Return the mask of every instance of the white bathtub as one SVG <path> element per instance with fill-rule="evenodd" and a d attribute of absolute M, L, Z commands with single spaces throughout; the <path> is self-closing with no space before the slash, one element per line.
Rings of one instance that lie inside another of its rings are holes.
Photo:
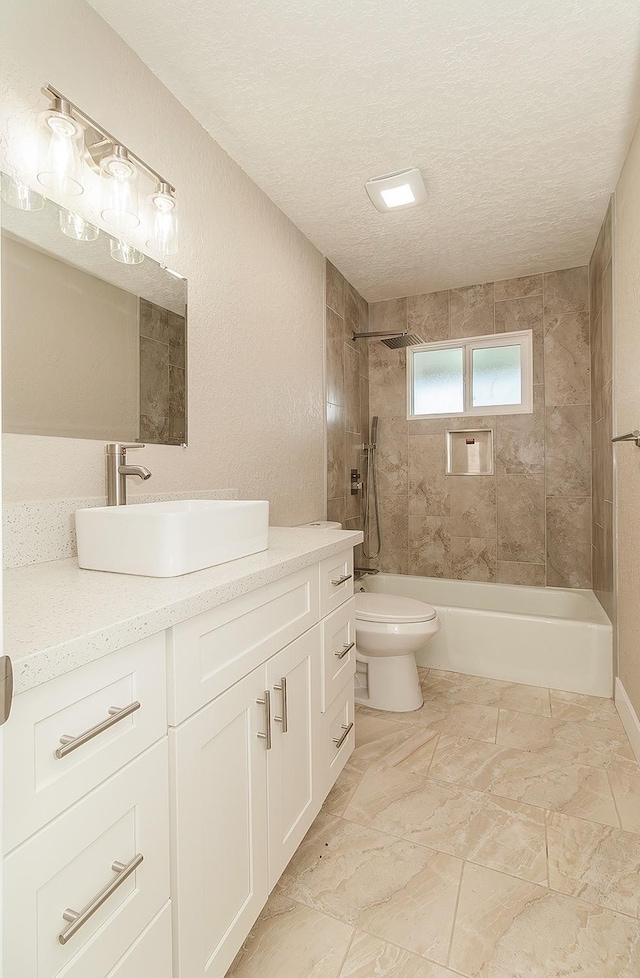
<path fill-rule="evenodd" d="M 496 679 L 550 687 L 568 691 L 611 697 L 613 681 L 612 628 L 610 621 L 592 591 L 503 585 L 386 574 L 365 576 L 361 583 L 366 590 L 399 594 L 425 601 L 437 610 L 443 628 L 416 655 L 418 665 Z"/>

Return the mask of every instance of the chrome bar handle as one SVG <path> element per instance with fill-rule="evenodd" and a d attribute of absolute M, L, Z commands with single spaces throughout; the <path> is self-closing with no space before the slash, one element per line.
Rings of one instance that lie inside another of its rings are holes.
<path fill-rule="evenodd" d="M 80 912 L 67 908 L 62 915 L 64 920 L 69 922 L 69 926 L 65 928 L 57 935 L 58 944 L 65 945 L 95 913 L 99 910 L 108 899 L 143 862 L 144 857 L 140 852 L 127 864 L 116 861 L 111 866 L 112 871 L 117 874 Z"/>
<path fill-rule="evenodd" d="M 640 447 L 640 431 L 637 429 L 629 433 L 612 438 L 611 440 L 613 443 L 627 441 L 635 441 L 636 446 Z"/>
<path fill-rule="evenodd" d="M 355 645 L 355 641 L 348 644 L 344 643 L 342 651 L 338 652 L 334 652 L 334 655 L 339 659 L 344 658 L 348 653 Z"/>
<path fill-rule="evenodd" d="M 280 684 L 275 684 L 274 689 L 282 692 L 282 717 L 274 716 L 274 721 L 278 722 L 282 724 L 282 733 L 284 734 L 288 732 L 288 711 L 287 688 L 287 681 L 286 677 L 281 677 Z"/>
<path fill-rule="evenodd" d="M 343 584 L 347 581 L 351 579 L 352 575 L 350 573 L 345 575 L 341 575 L 338 579 L 330 581 L 335 588 Z"/>
<path fill-rule="evenodd" d="M 347 725 L 342 724 L 343 734 L 338 738 L 333 738 L 333 741 L 336 746 L 336 749 L 339 750 L 349 735 L 354 725 L 353 720 Z"/>
<path fill-rule="evenodd" d="M 64 735 L 60 737 L 60 746 L 54 752 L 55 758 L 61 759 L 132 714 L 142 707 L 140 701 L 136 701 L 123 708 L 109 707 L 109 717 L 103 721 L 79 735 Z"/>
<path fill-rule="evenodd" d="M 266 750 L 270 750 L 272 747 L 271 711 L 271 695 L 269 690 L 265 690 L 263 698 L 256 699 L 256 703 L 260 705 L 264 705 L 264 714 L 266 731 L 264 732 L 258 731 L 257 737 L 266 741 L 265 746 Z"/>

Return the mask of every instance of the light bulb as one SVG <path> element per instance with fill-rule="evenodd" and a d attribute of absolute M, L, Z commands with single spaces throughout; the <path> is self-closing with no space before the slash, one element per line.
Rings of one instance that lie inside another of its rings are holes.
<path fill-rule="evenodd" d="M 20 181 L 3 172 L 1 175 L 0 190 L 0 195 L 5 202 L 11 206 L 24 211 L 30 211 L 41 210 L 45 204 L 45 198 Z"/>
<path fill-rule="evenodd" d="M 174 191 L 168 183 L 160 182 L 158 189 L 149 197 L 151 214 L 151 238 L 146 242 L 149 248 L 163 256 L 173 255 L 177 253 L 178 248 L 177 235 L 177 204 Z"/>
<path fill-rule="evenodd" d="M 111 239 L 110 246 L 110 253 L 112 258 L 117 261 L 124 264 L 130 265 L 141 264 L 144 260 L 144 254 L 138 251 L 125 242 L 118 239 Z"/>
<path fill-rule="evenodd" d="M 129 157 L 126 147 L 115 145 L 112 153 L 102 159 L 100 163 L 103 185 L 103 207 L 101 214 L 106 223 L 119 230 L 131 230 L 140 224 L 138 213 L 137 169 Z"/>
<path fill-rule="evenodd" d="M 61 195 L 69 195 L 76 196 L 82 194 L 84 189 L 81 182 L 83 130 L 79 123 L 72 117 L 70 104 L 63 99 L 55 98 L 50 109 L 43 113 L 40 118 L 42 128 L 39 169 L 37 175 L 38 182 L 47 189 Z"/>
<path fill-rule="evenodd" d="M 60 230 L 68 237 L 80 241 L 92 241 L 97 239 L 99 234 L 99 229 L 95 225 L 91 224 L 78 215 L 67 210 L 61 209 L 59 215 L 59 220 Z"/>

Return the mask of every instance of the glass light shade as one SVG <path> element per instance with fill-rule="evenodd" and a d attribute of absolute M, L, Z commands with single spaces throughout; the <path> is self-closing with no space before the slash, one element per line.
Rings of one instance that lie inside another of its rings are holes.
<path fill-rule="evenodd" d="M 68 237 L 80 241 L 92 241 L 97 239 L 99 234 L 99 229 L 95 225 L 91 224 L 78 215 L 66 210 L 60 210 L 59 217 L 60 230 Z"/>
<path fill-rule="evenodd" d="M 123 241 L 116 239 L 111 239 L 110 246 L 110 254 L 113 259 L 121 263 L 129 265 L 141 264 L 144 260 L 145 255 Z"/>
<path fill-rule="evenodd" d="M 103 186 L 103 205 L 101 213 L 105 222 L 118 230 L 132 230 L 140 224 L 138 209 L 137 169 L 129 157 L 126 149 L 121 146 L 114 146 L 112 153 L 102 159 L 100 164 Z"/>
<path fill-rule="evenodd" d="M 60 99 L 54 99 L 53 107 L 42 114 L 40 118 L 42 128 L 37 178 L 39 183 L 47 189 L 57 194 L 76 196 L 83 193 L 82 176 L 83 130 L 79 123 L 71 116 L 68 104 Z"/>
<path fill-rule="evenodd" d="M 3 172 L 1 175 L 0 190 L 0 195 L 5 202 L 11 206 L 24 211 L 32 211 L 44 209 L 45 200 L 42 196 L 20 181 Z"/>
<path fill-rule="evenodd" d="M 151 236 L 146 245 L 152 250 L 164 256 L 175 255 L 178 250 L 177 232 L 178 228 L 176 199 L 174 193 L 168 184 L 161 183 L 158 190 L 151 195 L 149 199 L 151 216 L 150 222 L 151 226 Z"/>

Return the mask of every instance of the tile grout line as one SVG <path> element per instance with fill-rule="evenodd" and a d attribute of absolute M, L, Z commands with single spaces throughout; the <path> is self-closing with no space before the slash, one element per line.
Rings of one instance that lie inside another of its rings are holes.
<path fill-rule="evenodd" d="M 353 943 L 357 930 L 357 926 L 353 926 L 352 933 L 345 952 L 343 957 L 335 974 L 335 978 L 341 978 L 342 973 L 347 959 Z"/>
<path fill-rule="evenodd" d="M 452 951 L 458 912 L 463 882 L 464 873 L 466 865 L 466 860 L 463 860 L 461 868 L 455 907 L 452 921 L 448 952 L 446 960 L 446 966 L 448 969 Z"/>

